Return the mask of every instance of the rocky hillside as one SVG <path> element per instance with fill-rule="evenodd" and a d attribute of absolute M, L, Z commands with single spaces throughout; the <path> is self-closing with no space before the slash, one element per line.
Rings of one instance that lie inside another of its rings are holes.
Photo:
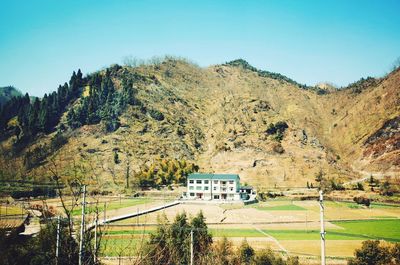
<path fill-rule="evenodd" d="M 202 68 L 184 61 L 170 58 L 161 62 L 134 67 L 116 65 L 85 77 L 79 77 L 59 88 L 57 95 L 49 95 L 48 103 L 36 103 L 37 115 L 32 101 L 29 108 L 21 101 L 31 120 L 39 119 L 41 126 L 32 127 L 35 122 L 24 121 L 24 114 L 12 113 L 3 122 L 1 142 L 2 154 L 0 165 L 2 178 L 21 178 L 47 181 L 54 172 L 66 178 L 78 175 L 88 181 L 101 182 L 103 188 L 113 190 L 124 187 L 127 174 L 132 176 L 144 166 L 164 158 L 190 161 L 198 165 L 202 172 L 239 173 L 243 181 L 258 187 L 306 186 L 306 182 L 314 182 L 315 176 L 320 170 L 333 179 L 348 180 L 370 174 L 400 176 L 400 132 L 399 128 L 400 104 L 400 71 L 395 71 L 381 79 L 363 79 L 343 89 L 325 89 L 302 85 L 283 75 L 256 69 L 243 60 Z M 52 110 L 53 115 L 47 115 L 45 104 Z"/>

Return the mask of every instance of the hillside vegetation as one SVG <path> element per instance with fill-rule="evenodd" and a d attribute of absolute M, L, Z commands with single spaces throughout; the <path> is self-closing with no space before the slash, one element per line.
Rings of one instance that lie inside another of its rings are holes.
<path fill-rule="evenodd" d="M 3 105 L 12 98 L 15 97 L 23 95 L 21 93 L 21 92 L 14 87 L 12 86 L 7 86 L 5 87 L 0 87 L 0 106 Z"/>
<path fill-rule="evenodd" d="M 326 89 L 302 85 L 283 75 L 256 69 L 243 60 L 237 60 L 224 64 L 201 68 L 184 60 L 166 58 L 165 60 L 133 67 L 115 65 L 87 76 L 75 71 L 70 81 L 59 87 L 57 91 L 40 99 L 31 100 L 27 97 L 14 98 L 2 107 L 0 116 L 1 144 L 0 179 L 49 180 L 54 172 L 66 179 L 73 177 L 100 185 L 102 189 L 119 190 L 136 185 L 140 180 L 136 179 L 144 169 L 148 170 L 165 158 L 192 164 L 202 172 L 239 173 L 243 181 L 258 187 L 305 187 L 307 182 L 315 182 L 315 176 L 322 172 L 325 176 L 343 181 L 364 177 L 370 174 L 400 176 L 400 132 L 399 127 L 400 105 L 400 70 L 395 71 L 380 79 L 363 79 L 343 89 Z"/>

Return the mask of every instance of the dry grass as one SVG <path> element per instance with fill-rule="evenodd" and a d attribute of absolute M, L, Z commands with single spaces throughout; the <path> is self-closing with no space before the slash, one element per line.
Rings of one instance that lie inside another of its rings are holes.
<path fill-rule="evenodd" d="M 320 256 L 320 240 L 280 240 L 280 242 L 291 254 L 296 255 L 309 255 Z M 332 241 L 326 241 L 326 255 L 333 257 L 350 257 L 354 255 L 354 250 L 361 246 L 362 240 L 336 240 Z"/>

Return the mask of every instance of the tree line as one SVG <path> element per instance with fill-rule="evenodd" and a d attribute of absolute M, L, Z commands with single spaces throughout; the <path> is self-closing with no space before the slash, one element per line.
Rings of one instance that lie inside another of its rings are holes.
<path fill-rule="evenodd" d="M 96 73 L 90 76 L 88 80 L 87 95 L 81 98 L 80 104 L 76 107 L 70 109 L 67 115 L 68 123 L 69 126 L 74 129 L 84 125 L 97 124 L 103 120 L 106 131 L 111 132 L 119 128 L 120 124 L 119 119 L 120 114 L 125 110 L 128 105 L 139 105 L 143 107 L 139 100 L 135 97 L 137 92 L 133 84 L 134 80 L 126 76 L 122 80 L 122 91 L 117 91 L 112 80 L 112 71 L 108 68 L 105 72 L 104 76 L 99 73 Z"/>
<path fill-rule="evenodd" d="M 35 98 L 32 103 L 28 93 L 21 97 L 14 97 L 0 108 L 0 132 L 3 132 L 8 129 L 7 123 L 13 118 L 18 117 L 18 125 L 11 126 L 18 141 L 29 140 L 39 132 L 46 133 L 51 132 L 58 123 L 62 114 L 70 103 L 78 98 L 80 95 L 82 87 L 86 81 L 83 77 L 80 69 L 76 72 L 74 71 L 69 82 L 59 86 L 57 90 L 49 94 L 45 94 L 42 99 Z"/>
<path fill-rule="evenodd" d="M 191 173 L 196 172 L 200 169 L 196 164 L 188 162 L 185 160 L 170 159 L 172 160 L 163 159 L 155 162 L 148 166 L 146 165 L 139 171 L 135 175 L 136 185 L 140 187 L 149 187 L 156 188 L 167 185 L 178 184 L 186 184 L 187 176 Z"/>
<path fill-rule="evenodd" d="M 28 93 L 21 97 L 14 97 L 0 108 L 0 131 L 4 132 L 8 128 L 7 124 L 14 117 L 18 117 L 18 125 L 13 127 L 14 133 L 17 137 L 18 141 L 24 140 L 28 140 L 39 132 L 50 133 L 59 122 L 62 115 L 69 104 L 80 98 L 84 89 L 88 89 L 88 95 L 81 98 L 81 103 L 77 108 L 71 107 L 67 116 L 69 126 L 74 129 L 87 124 L 96 124 L 103 120 L 108 131 L 113 131 L 118 128 L 119 124 L 118 117 L 126 107 L 128 105 L 140 104 L 135 95 L 136 91 L 133 85 L 133 80 L 127 77 L 122 80 L 122 92 L 117 92 L 111 78 L 111 72 L 116 69 L 106 69 L 104 76 L 98 72 L 84 78 L 80 69 L 76 73 L 74 71 L 69 82 L 59 86 L 57 90 L 49 94 L 45 94 L 42 99 L 36 98 L 32 102 Z"/>
<path fill-rule="evenodd" d="M 74 71 L 68 83 L 59 86 L 57 90 L 40 98 L 31 99 L 28 93 L 23 96 L 15 96 L 0 107 L 0 128 L 1 136 L 5 138 L 13 135 L 17 137 L 16 143 L 26 143 L 33 139 L 38 133 L 43 133 L 47 134 L 54 131 L 55 127 L 59 124 L 62 115 L 67 109 L 67 124 L 71 129 L 75 129 L 85 125 L 104 123 L 105 129 L 109 133 L 119 128 L 120 124 L 119 117 L 129 105 L 134 106 L 138 106 L 141 112 L 149 114 L 154 119 L 160 121 L 164 119 L 164 115 L 160 111 L 151 108 L 147 109 L 145 105 L 136 97 L 137 93 L 137 83 L 140 82 L 147 84 L 154 83 L 158 83 L 157 79 L 153 76 L 148 77 L 135 73 L 129 73 L 121 71 L 122 67 L 118 65 L 114 65 L 104 71 L 91 74 L 84 77 L 80 69 L 76 72 Z M 122 81 L 119 83 L 121 89 L 116 89 L 114 78 Z M 59 126 L 60 132 L 65 130 L 65 123 Z M 15 118 L 15 122 L 10 122 Z"/>

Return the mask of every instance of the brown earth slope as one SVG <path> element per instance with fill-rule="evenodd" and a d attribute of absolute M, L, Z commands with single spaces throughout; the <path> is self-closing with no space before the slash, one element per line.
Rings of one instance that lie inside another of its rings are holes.
<path fill-rule="evenodd" d="M 290 186 L 304 187 L 307 181 L 313 182 L 316 173 L 321 170 L 328 176 L 345 180 L 356 178 L 368 174 L 400 176 L 400 132 L 399 128 L 400 104 L 400 71 L 395 71 L 384 78 L 362 82 L 346 89 L 337 90 L 332 89 L 325 93 L 318 93 L 317 89 L 305 89 L 290 81 L 262 74 L 247 66 L 225 64 L 201 68 L 181 60 L 168 60 L 158 64 L 121 68 L 113 80 L 118 90 L 120 82 L 119 76 L 139 74 L 148 77 L 147 81 L 137 81 L 138 97 L 148 108 L 156 109 L 164 114 L 165 120 L 157 121 L 135 107 L 130 107 L 120 116 L 122 126 L 114 133 L 105 133 L 100 125 L 87 125 L 75 130 L 67 130 L 68 143 L 56 152 L 48 155 L 41 164 L 21 174 L 30 176 L 36 179 L 46 179 L 51 175 L 49 168 L 54 167 L 65 176 L 77 174 L 103 183 L 103 187 L 114 190 L 123 187 L 126 170 L 134 171 L 158 158 L 171 158 L 186 159 L 198 163 L 202 172 L 238 173 L 244 181 L 259 187 Z M 281 120 L 288 125 L 280 142 L 276 135 L 267 131 L 271 123 L 275 124 Z M 36 145 L 49 141 L 54 134 L 39 136 L 26 150 L 32 149 Z M 8 152 L 13 138 L 2 140 L 3 155 Z M 19 169 L 23 167 L 24 151 L 16 159 Z M 119 154 L 120 164 L 113 163 L 114 151 Z M 66 124 L 65 114 L 59 124 Z M 8 166 L 3 157 L 1 162 L 3 167 Z M 81 171 L 75 169 L 78 163 Z"/>

